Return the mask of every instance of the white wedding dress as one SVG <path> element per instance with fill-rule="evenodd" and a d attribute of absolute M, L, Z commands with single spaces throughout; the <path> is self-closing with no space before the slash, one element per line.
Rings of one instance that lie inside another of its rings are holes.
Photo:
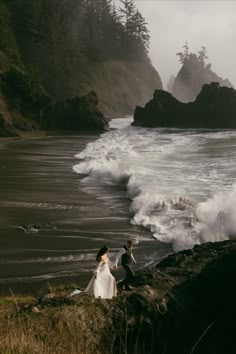
<path fill-rule="evenodd" d="M 111 274 L 109 266 L 110 260 L 105 260 L 107 261 L 103 261 L 99 262 L 97 267 L 94 273 L 94 275 L 90 281 L 85 291 L 91 294 L 96 298 L 110 299 L 113 297 L 117 296 L 117 290 L 116 281 L 112 274 Z"/>

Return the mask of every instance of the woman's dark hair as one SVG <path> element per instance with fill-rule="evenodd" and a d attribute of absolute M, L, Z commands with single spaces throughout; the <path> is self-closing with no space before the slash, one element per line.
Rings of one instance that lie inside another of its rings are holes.
<path fill-rule="evenodd" d="M 100 260 L 101 256 L 102 256 L 108 252 L 109 248 L 107 246 L 103 246 L 99 251 L 96 257 L 96 261 L 99 262 L 100 262 Z"/>

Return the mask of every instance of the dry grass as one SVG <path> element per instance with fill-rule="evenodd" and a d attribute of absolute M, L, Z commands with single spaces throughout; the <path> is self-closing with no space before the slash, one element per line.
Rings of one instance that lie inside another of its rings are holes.
<path fill-rule="evenodd" d="M 107 348 L 112 347 L 113 337 L 108 338 L 106 333 L 110 334 L 111 323 L 111 319 L 109 315 L 109 306 L 106 302 L 89 298 L 83 297 L 77 303 L 69 305 L 62 305 L 54 307 L 37 307 L 38 312 L 30 310 L 23 310 L 22 304 L 13 295 L 11 299 L 2 299 L 0 307 L 0 354 L 46 354 L 83 354 L 92 353 L 96 354 L 105 353 Z M 107 342 L 103 344 L 102 339 L 107 338 Z"/>

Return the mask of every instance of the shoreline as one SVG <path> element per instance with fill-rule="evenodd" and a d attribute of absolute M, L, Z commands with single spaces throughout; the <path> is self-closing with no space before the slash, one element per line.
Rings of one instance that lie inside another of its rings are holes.
<path fill-rule="evenodd" d="M 0 205 L 1 224 L 0 233 L 0 254 L 2 266 L 0 270 L 0 286 L 1 292 L 9 293 L 9 287 L 14 292 L 31 293 L 49 285 L 75 283 L 82 287 L 86 285 L 96 265 L 95 258 L 97 250 L 106 243 L 114 253 L 125 243 L 128 238 L 140 238 L 140 242 L 134 250 L 139 263 L 138 268 L 143 266 L 154 251 L 159 253 L 160 257 L 168 253 L 166 245 L 161 245 L 154 239 L 148 230 L 130 224 L 129 201 L 124 191 L 117 186 L 102 186 L 96 179 L 88 187 L 84 180 L 84 176 L 76 174 L 71 168 L 79 162 L 75 156 L 89 143 L 100 137 L 96 134 L 89 135 L 85 133 L 76 135 L 76 133 L 63 135 L 59 131 L 52 135 L 50 131 L 50 136 L 33 134 L 27 134 L 23 137 L 3 140 L 6 144 L 0 144 L 0 152 L 2 163 L 5 167 L 1 170 L 0 181 L 3 190 Z M 121 269 L 114 273 L 117 281 L 123 274 Z"/>
<path fill-rule="evenodd" d="M 87 135 L 98 137 L 103 133 L 99 132 L 81 131 L 76 131 L 60 130 L 52 131 L 40 130 L 37 130 L 33 131 L 18 131 L 19 135 L 17 136 L 4 137 L 0 136 L 0 144 L 5 142 L 18 141 L 28 139 L 34 139 L 53 136 L 89 136 Z"/>

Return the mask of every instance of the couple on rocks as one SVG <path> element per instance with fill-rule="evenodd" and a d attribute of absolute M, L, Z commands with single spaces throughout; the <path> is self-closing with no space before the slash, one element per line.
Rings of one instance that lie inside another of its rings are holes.
<path fill-rule="evenodd" d="M 132 249 L 134 244 L 134 240 L 128 240 L 126 244 L 120 250 L 118 254 L 117 254 L 113 263 L 109 260 L 108 255 L 109 249 L 105 246 L 100 249 L 97 255 L 96 259 L 98 264 L 93 276 L 84 292 L 90 293 L 96 298 L 110 299 L 113 297 L 117 296 L 117 288 L 116 281 L 110 271 L 110 268 L 117 269 L 119 260 L 121 257 L 121 264 L 126 274 L 124 279 L 121 284 L 126 290 L 130 290 L 129 286 L 131 281 L 135 274 L 131 264 L 135 264 L 136 262 L 133 255 Z"/>

